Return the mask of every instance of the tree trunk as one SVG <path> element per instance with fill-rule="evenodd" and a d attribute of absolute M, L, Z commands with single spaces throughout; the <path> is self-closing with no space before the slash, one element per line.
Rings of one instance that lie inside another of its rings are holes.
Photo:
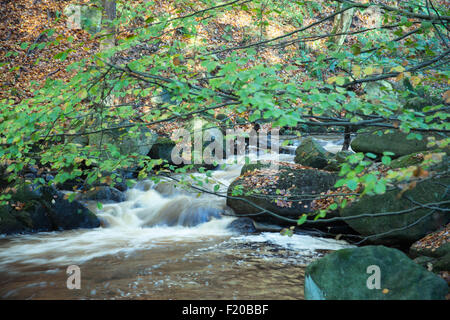
<path fill-rule="evenodd" d="M 349 28 L 350 28 L 355 10 L 355 8 L 352 8 L 336 16 L 334 20 L 332 32 L 334 34 L 339 34 L 348 32 Z M 343 34 L 345 35 L 341 35 L 334 37 L 334 41 L 338 47 L 339 48 L 342 46 L 347 36 L 347 35 Z M 342 10 L 342 4 L 339 4 L 337 11 Z"/>
<path fill-rule="evenodd" d="M 116 18 L 116 0 L 103 0 L 103 15 L 102 22 L 103 28 L 106 32 L 107 36 L 103 40 L 101 43 L 101 50 L 108 49 L 115 46 L 115 28 L 112 23 Z"/>

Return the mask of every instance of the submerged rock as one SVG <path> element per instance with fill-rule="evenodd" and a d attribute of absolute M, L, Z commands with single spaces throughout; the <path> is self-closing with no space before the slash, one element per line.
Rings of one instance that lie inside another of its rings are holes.
<path fill-rule="evenodd" d="M 447 284 L 444 280 L 415 263 L 399 250 L 380 246 L 366 246 L 364 247 L 338 250 L 308 265 L 305 275 L 305 298 L 309 300 L 444 300 L 448 290 Z"/>
<path fill-rule="evenodd" d="M 257 230 L 254 223 L 252 219 L 248 218 L 238 218 L 230 223 L 227 227 L 227 229 L 231 230 L 231 231 L 243 234 L 255 233 Z"/>

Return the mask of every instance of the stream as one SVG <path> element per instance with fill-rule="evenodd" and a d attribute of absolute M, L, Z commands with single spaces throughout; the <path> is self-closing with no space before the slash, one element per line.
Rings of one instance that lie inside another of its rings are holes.
<path fill-rule="evenodd" d="M 185 299 L 189 300 L 208 299 L 303 299 L 304 273 L 306 265 L 330 251 L 351 246 L 347 242 L 298 234 L 288 237 L 276 232 L 260 232 L 248 235 L 238 234 L 226 227 L 236 218 L 225 215 L 233 212 L 226 205 L 226 198 L 196 191 L 182 189 L 175 181 L 165 180 L 156 185 L 151 181 L 142 181 L 126 193 L 127 201 L 119 203 L 105 203 L 101 209 L 96 208 L 96 203 L 86 203 L 95 212 L 102 222 L 102 227 L 95 229 L 84 229 L 0 237 L 0 299 Z M 229 184 L 240 174 L 242 164 L 232 164 L 223 169 L 212 171 L 211 183 L 202 186 L 212 191 L 215 184 L 220 183 L 219 193 L 225 193 Z M 67 289 L 67 268 L 72 265 L 79 266 L 81 274 L 81 289 Z M 340 150 L 340 137 L 316 137 L 327 150 L 333 152 Z M 296 141 L 285 154 L 263 155 L 258 159 L 272 159 L 276 156 L 280 161 L 293 162 Z M 205 178 L 205 174 L 195 173 L 194 177 Z"/>

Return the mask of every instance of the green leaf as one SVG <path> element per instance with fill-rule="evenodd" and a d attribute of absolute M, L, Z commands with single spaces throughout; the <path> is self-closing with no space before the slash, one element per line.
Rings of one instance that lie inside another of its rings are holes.
<path fill-rule="evenodd" d="M 387 166 L 389 166 L 391 163 L 391 158 L 388 156 L 383 156 L 381 159 L 382 163 Z"/>
<path fill-rule="evenodd" d="M 376 185 L 375 184 L 374 191 L 378 194 L 384 194 L 386 191 L 386 185 L 383 183 L 379 181 Z"/>
<path fill-rule="evenodd" d="M 307 215 L 305 214 L 303 214 L 297 221 L 297 225 L 302 225 L 307 219 Z"/>
<path fill-rule="evenodd" d="M 357 189 L 358 185 L 357 181 L 353 180 L 347 180 L 346 183 L 346 185 L 350 190 L 355 191 Z"/>

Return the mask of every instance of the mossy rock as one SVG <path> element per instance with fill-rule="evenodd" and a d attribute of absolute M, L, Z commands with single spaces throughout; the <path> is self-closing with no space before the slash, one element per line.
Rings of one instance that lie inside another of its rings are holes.
<path fill-rule="evenodd" d="M 438 153 L 443 153 L 449 150 L 441 151 L 440 149 L 436 149 L 436 150 L 424 152 L 417 152 L 403 156 L 393 160 L 392 161 L 389 166 L 394 169 L 405 168 L 410 166 L 417 165 L 423 162 L 426 156 L 433 156 L 433 154 Z M 448 156 L 444 154 L 442 161 L 431 167 L 435 170 L 442 170 L 444 166 L 448 166 Z M 440 157 L 442 155 L 435 155 Z"/>
<path fill-rule="evenodd" d="M 324 170 L 331 171 L 338 171 L 340 170 L 340 166 L 341 164 L 346 162 L 346 158 L 354 153 L 350 151 L 340 151 L 336 153 L 333 158 L 329 159 L 328 162 L 327 166 L 324 167 Z"/>
<path fill-rule="evenodd" d="M 237 215 L 258 214 L 252 215 L 252 219 L 258 222 L 277 223 L 283 223 L 283 220 L 267 213 L 257 214 L 263 211 L 253 206 L 252 203 L 262 208 L 270 211 L 280 216 L 292 219 L 297 219 L 303 214 L 308 214 L 314 211 L 311 207 L 312 202 L 321 192 L 325 192 L 334 187 L 336 179 L 336 175 L 332 173 L 320 170 L 312 169 L 294 169 L 288 166 L 281 165 L 277 171 L 273 169 L 267 168 L 257 171 L 248 171 L 236 179 L 230 184 L 227 194 L 228 195 L 227 204 Z M 261 179 L 261 184 L 257 186 L 249 185 L 246 179 L 252 179 L 257 174 L 257 179 Z M 233 196 L 234 189 L 242 190 L 242 194 Z"/>
<path fill-rule="evenodd" d="M 267 161 L 257 161 L 257 163 L 252 163 L 243 165 L 243 166 L 240 173 L 240 175 L 246 174 L 244 173 L 249 172 L 256 170 L 264 169 L 265 168 L 269 168 L 272 164 L 271 162 Z"/>
<path fill-rule="evenodd" d="M 390 165 L 391 168 L 396 169 L 400 168 L 404 168 L 421 163 L 424 159 L 425 155 L 431 153 L 429 152 L 414 152 L 414 153 L 402 156 L 398 158 L 393 160 Z"/>
<path fill-rule="evenodd" d="M 385 152 L 391 152 L 395 154 L 391 158 L 395 158 L 410 154 L 430 150 L 438 148 L 436 147 L 427 147 L 428 142 L 427 138 L 432 137 L 438 140 L 445 138 L 445 137 L 438 134 L 428 134 L 423 133 L 421 140 L 414 139 L 408 140 L 407 138 L 408 134 L 395 129 L 391 129 L 387 130 L 374 127 L 370 127 L 358 131 L 357 136 L 352 140 L 351 145 L 352 150 L 356 152 L 372 153 L 377 155 L 381 155 Z"/>
<path fill-rule="evenodd" d="M 79 200 L 85 201 L 87 200 L 91 201 L 114 202 L 122 202 L 126 200 L 126 195 L 114 187 L 104 186 L 97 186 L 84 193 L 78 193 L 74 199 Z"/>
<path fill-rule="evenodd" d="M 413 96 L 415 97 L 411 97 L 405 102 L 404 107 L 406 109 L 411 109 L 415 111 L 423 111 L 424 107 L 438 105 L 443 102 L 442 101 L 441 99 L 434 97 L 427 97 Z"/>
<path fill-rule="evenodd" d="M 7 206 L 0 206 L 0 234 L 9 234 L 20 233 L 28 230 L 29 229 L 17 215 L 15 210 Z"/>
<path fill-rule="evenodd" d="M 120 124 L 109 124 L 110 128 L 125 126 L 124 128 L 113 129 L 89 135 L 89 144 L 93 146 L 97 146 L 109 144 L 115 147 L 123 155 L 129 155 L 134 153 L 146 156 L 149 152 L 155 142 L 156 142 L 157 136 L 153 131 L 143 126 L 133 127 L 125 127 L 128 125 L 132 124 L 125 122 Z M 102 155 L 106 158 L 111 155 L 111 150 L 108 150 Z"/>
<path fill-rule="evenodd" d="M 37 189 L 30 186 L 25 186 L 18 189 L 16 193 L 12 195 L 11 203 L 23 203 L 24 205 L 19 211 L 9 206 L 4 206 L 0 207 L 0 234 L 28 233 L 32 232 L 47 231 L 66 230 L 80 228 L 95 228 L 101 226 L 98 218 L 82 204 L 76 200 L 69 202 L 64 194 L 51 187 L 44 186 Z"/>
<path fill-rule="evenodd" d="M 435 271 L 439 272 L 440 271 L 449 271 L 450 269 L 450 253 L 448 253 L 443 256 L 438 258 L 437 257 L 433 263 L 432 261 L 432 270 Z"/>
<path fill-rule="evenodd" d="M 436 230 L 450 221 L 450 215 L 445 212 L 434 212 L 426 208 L 411 209 L 418 206 L 408 199 L 413 199 L 415 202 L 424 204 L 444 201 L 449 199 L 447 188 L 450 182 L 450 178 L 437 178 L 418 182 L 414 188 L 404 192 L 399 199 L 401 190 L 395 189 L 380 195 L 366 195 L 344 208 L 339 214 L 343 217 L 349 217 L 367 214 L 397 212 L 407 211 L 401 214 L 393 214 L 374 217 L 364 217 L 345 220 L 348 225 L 363 236 L 369 236 L 371 241 L 378 244 L 401 244 L 410 245 L 415 241 L 420 239 L 429 233 Z M 448 209 L 448 205 L 443 207 Z"/>
<path fill-rule="evenodd" d="M 305 298 L 309 300 L 444 300 L 448 292 L 448 287 L 446 282 L 436 275 L 430 272 L 410 259 L 401 251 L 383 246 L 367 246 L 363 247 L 338 250 L 319 259 L 307 266 L 305 276 Z M 379 288 L 371 286 L 374 282 L 369 277 L 376 276 L 377 271 L 372 271 L 378 269 L 380 278 Z M 373 269 L 368 269 L 371 265 Z"/>
<path fill-rule="evenodd" d="M 414 243 L 410 248 L 409 255 L 414 258 L 416 262 L 427 267 L 431 267 L 433 272 L 446 271 L 450 271 L 450 243 L 447 238 L 449 230 L 449 225 L 432 233 Z"/>
<path fill-rule="evenodd" d="M 302 165 L 320 169 L 325 168 L 328 164 L 329 160 L 332 159 L 333 155 L 332 153 L 326 151 L 315 139 L 311 137 L 306 137 L 302 142 L 297 148 L 295 152 L 296 155 L 294 160 L 296 164 L 297 163 Z"/>
<path fill-rule="evenodd" d="M 168 162 L 168 163 L 172 163 L 172 159 L 171 155 L 172 151 L 176 144 L 175 141 L 171 140 L 170 138 L 164 137 L 158 137 L 155 143 L 152 147 L 149 153 L 149 156 L 153 159 L 162 159 Z"/>

